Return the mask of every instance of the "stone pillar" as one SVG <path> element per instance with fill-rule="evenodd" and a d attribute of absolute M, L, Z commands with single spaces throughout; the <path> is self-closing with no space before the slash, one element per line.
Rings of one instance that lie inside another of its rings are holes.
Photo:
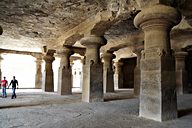
<path fill-rule="evenodd" d="M 85 37 L 80 40 L 81 44 L 85 46 L 86 46 L 86 55 L 85 53 L 86 58 L 85 65 L 84 63 L 83 70 L 83 84 L 82 97 L 82 101 L 87 102 L 98 102 L 103 101 L 103 66 L 100 60 L 100 52 L 99 52 L 101 45 L 107 44 L 106 43 L 106 41 L 104 37 L 92 35 L 91 36 Z"/>
<path fill-rule="evenodd" d="M 137 64 L 134 70 L 134 94 L 135 96 L 139 96 L 140 94 L 140 89 L 141 75 L 140 64 L 141 54 L 141 50 L 133 52 L 137 55 Z"/>
<path fill-rule="evenodd" d="M 107 52 L 103 54 L 102 53 L 102 58 L 104 62 L 103 67 L 103 79 L 104 93 L 109 92 L 114 92 L 114 73 L 112 67 L 112 61 L 115 57 L 116 56 L 112 53 Z"/>
<path fill-rule="evenodd" d="M 82 92 L 83 86 L 83 76 L 84 72 L 83 74 L 83 69 L 82 69 L 80 81 L 80 88 Z M 81 60 L 82 66 L 82 68 L 85 63 L 85 58 L 82 58 Z"/>
<path fill-rule="evenodd" d="M 157 4 L 147 8 L 143 9 L 141 12 L 137 14 L 134 20 L 135 27 L 141 27 L 145 34 L 144 41 L 144 49 L 141 56 L 141 87 L 139 115 L 146 118 L 151 119 L 158 121 L 162 121 L 169 120 L 177 118 L 177 101 L 176 97 L 175 74 L 175 61 L 171 51 L 170 44 L 170 32 L 173 26 L 178 24 L 181 20 L 181 16 L 179 12 L 175 9 L 171 7 L 163 5 Z"/>
<path fill-rule="evenodd" d="M 45 60 L 45 69 L 43 77 L 43 90 L 46 92 L 54 92 L 54 76 L 52 66 L 52 64 L 55 59 L 56 58 L 52 56 L 54 55 L 48 55 L 50 54 L 46 55 L 42 58 Z"/>
<path fill-rule="evenodd" d="M 115 86 L 116 84 L 115 89 L 115 90 L 121 88 L 123 88 L 123 69 L 122 71 L 123 62 L 119 61 L 117 63 L 116 61 L 114 65 L 115 65 L 114 81 Z"/>
<path fill-rule="evenodd" d="M 42 62 L 42 57 L 37 57 L 35 63 L 36 61 L 36 69 L 35 82 L 35 88 L 37 89 L 41 89 L 42 87 L 42 64 L 43 60 Z"/>
<path fill-rule="evenodd" d="M 61 59 L 60 64 L 58 78 L 58 94 L 63 95 L 67 95 L 72 94 L 72 70 L 70 64 L 70 57 L 72 53 L 70 49 L 66 47 L 63 47 L 62 49 L 57 52 Z"/>
<path fill-rule="evenodd" d="M 176 63 L 176 81 L 177 93 L 178 95 L 182 95 L 182 94 L 187 92 L 188 91 L 187 84 L 187 71 L 185 69 L 185 57 L 189 54 L 186 52 L 177 52 L 175 53 Z"/>

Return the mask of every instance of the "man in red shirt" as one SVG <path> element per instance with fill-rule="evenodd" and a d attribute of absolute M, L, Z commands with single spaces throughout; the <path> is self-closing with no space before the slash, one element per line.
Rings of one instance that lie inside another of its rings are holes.
<path fill-rule="evenodd" d="M 3 98 L 7 97 L 6 90 L 7 85 L 8 87 L 8 80 L 7 82 L 6 78 L 5 76 L 3 80 L 1 80 L 2 92 L 2 98 Z"/>

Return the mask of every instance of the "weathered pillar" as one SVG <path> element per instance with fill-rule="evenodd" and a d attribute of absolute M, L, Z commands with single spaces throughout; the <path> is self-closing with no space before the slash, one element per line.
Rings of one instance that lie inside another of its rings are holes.
<path fill-rule="evenodd" d="M 64 46 L 61 50 L 57 51 L 57 53 L 60 57 L 61 58 L 60 63 L 58 78 L 58 93 L 61 95 L 67 95 L 72 94 L 72 70 L 70 64 L 70 57 L 72 54 L 71 50 L 69 48 L 65 47 Z"/>
<path fill-rule="evenodd" d="M 54 51 L 53 53 L 51 52 L 50 54 L 46 54 L 43 58 L 45 61 L 45 69 L 43 77 L 43 90 L 47 92 L 54 92 L 54 76 L 52 66 L 52 64 L 55 59 L 55 57 L 53 57 Z"/>
<path fill-rule="evenodd" d="M 85 53 L 86 59 L 85 64 L 83 67 L 83 84 L 82 97 L 82 101 L 87 102 L 98 102 L 103 101 L 103 66 L 100 60 L 100 56 L 99 51 L 101 46 L 107 43 L 104 37 L 100 36 L 90 35 L 90 36 L 82 38 L 80 41 L 82 45 L 86 46 L 86 55 Z"/>
<path fill-rule="evenodd" d="M 187 84 L 187 71 L 185 69 L 185 57 L 189 54 L 186 52 L 177 52 L 175 53 L 176 63 L 176 81 L 177 93 L 178 95 L 182 95 L 182 94 L 187 92 L 188 91 Z"/>
<path fill-rule="evenodd" d="M 140 64 L 141 54 L 141 50 L 137 51 L 134 51 L 134 52 L 137 56 L 137 64 L 134 70 L 134 94 L 135 96 L 139 96 L 140 94 L 140 89 L 141 75 Z"/>
<path fill-rule="evenodd" d="M 112 67 L 112 61 L 115 57 L 115 55 L 113 53 L 107 52 L 103 54 L 102 53 L 102 58 L 104 62 L 103 67 L 103 79 L 104 93 L 109 92 L 114 92 L 114 73 Z"/>
<path fill-rule="evenodd" d="M 80 88 L 82 92 L 83 86 L 83 73 L 84 75 L 83 69 L 82 70 L 80 80 Z M 85 63 L 85 59 L 84 56 L 81 60 L 82 66 L 83 67 L 83 66 Z"/>
<path fill-rule="evenodd" d="M 35 82 L 35 88 L 37 89 L 41 89 L 42 87 L 42 61 L 43 63 L 42 58 L 41 56 L 37 57 L 36 58 L 36 62 L 35 60 L 36 64 L 36 69 Z"/>
<path fill-rule="evenodd" d="M 123 62 L 119 61 L 117 62 L 115 62 L 114 66 L 115 64 L 115 68 L 114 79 L 115 89 L 123 88 L 123 69 L 122 71 Z"/>
<path fill-rule="evenodd" d="M 176 97 L 175 74 L 175 61 L 171 51 L 170 44 L 170 32 L 172 27 L 180 22 L 181 16 L 179 12 L 174 8 L 163 5 L 157 4 L 147 8 L 143 9 L 140 13 L 137 14 L 134 20 L 135 27 L 141 27 L 145 34 L 144 41 L 145 41 L 144 46 L 144 51 L 142 51 L 141 62 L 141 84 L 140 105 L 139 114 L 140 116 L 158 121 L 162 121 L 169 120 L 177 118 L 177 101 Z"/>

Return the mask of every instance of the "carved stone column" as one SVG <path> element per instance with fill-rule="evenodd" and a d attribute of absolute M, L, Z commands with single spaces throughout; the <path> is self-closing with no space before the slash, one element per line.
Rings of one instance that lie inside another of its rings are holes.
<path fill-rule="evenodd" d="M 104 62 L 103 67 L 103 79 L 104 93 L 109 92 L 114 92 L 114 73 L 112 67 L 112 61 L 115 57 L 116 56 L 112 53 L 107 52 L 103 54 L 102 53 L 102 58 Z"/>
<path fill-rule="evenodd" d="M 139 96 L 140 94 L 140 89 L 141 75 L 140 64 L 141 54 L 141 50 L 137 51 L 134 51 L 134 52 L 137 56 L 137 64 L 134 70 L 134 94 L 135 96 Z"/>
<path fill-rule="evenodd" d="M 67 95 L 72 94 L 72 70 L 70 64 L 70 57 L 72 53 L 70 49 L 66 47 L 63 47 L 61 50 L 57 51 L 57 53 L 60 57 L 61 58 L 59 70 L 58 79 L 58 93 L 61 95 Z"/>
<path fill-rule="evenodd" d="M 141 84 L 140 105 L 139 114 L 140 116 L 158 121 L 163 121 L 177 118 L 177 101 L 176 97 L 175 76 L 175 62 L 174 57 L 171 52 L 170 43 L 170 32 L 172 27 L 180 22 L 181 16 L 179 12 L 174 8 L 163 5 L 157 4 L 147 8 L 143 9 L 141 12 L 137 14 L 134 20 L 135 27 L 141 27 L 145 34 L 144 41 L 145 41 L 144 46 L 144 50 L 142 51 L 141 62 Z"/>
<path fill-rule="evenodd" d="M 175 53 L 176 63 L 176 81 L 177 93 L 178 95 L 182 95 L 182 94 L 187 92 L 188 91 L 187 84 L 187 71 L 185 69 L 185 57 L 189 54 L 186 52 L 177 52 Z"/>
<path fill-rule="evenodd" d="M 106 44 L 106 42 L 105 38 L 100 36 L 91 35 L 81 39 L 80 41 L 82 45 L 86 46 L 86 55 L 85 53 L 86 59 L 85 64 L 83 67 L 83 84 L 82 97 L 82 101 L 87 102 L 98 102 L 103 101 L 103 66 L 100 60 L 100 56 L 99 51 L 101 46 L 105 44 Z"/>
<path fill-rule="evenodd" d="M 117 63 L 116 61 L 114 65 L 115 65 L 114 83 L 116 85 L 115 88 L 116 89 L 123 88 L 123 69 L 122 71 L 123 62 L 119 61 Z"/>
<path fill-rule="evenodd" d="M 80 88 L 82 92 L 83 86 L 83 73 L 84 75 L 83 68 L 82 70 L 80 80 Z M 83 58 L 85 57 L 81 58 L 82 68 L 83 66 L 85 63 L 85 58 Z"/>
<path fill-rule="evenodd" d="M 42 87 L 42 75 L 43 77 L 42 72 L 42 61 L 43 63 L 42 58 L 41 56 L 38 57 L 36 57 L 36 62 L 35 60 L 36 64 L 36 69 L 35 82 L 35 88 L 37 89 L 41 89 Z"/>
<path fill-rule="evenodd" d="M 53 55 L 54 53 L 50 54 L 46 54 L 43 58 L 45 61 L 45 69 L 43 77 L 43 90 L 47 92 L 54 92 L 54 76 L 52 66 L 52 64 L 55 59 L 55 57 L 53 57 Z"/>

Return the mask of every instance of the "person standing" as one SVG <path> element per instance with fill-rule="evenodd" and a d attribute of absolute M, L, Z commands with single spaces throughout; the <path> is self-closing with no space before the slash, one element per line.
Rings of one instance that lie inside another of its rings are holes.
<path fill-rule="evenodd" d="M 16 98 L 16 93 L 15 92 L 16 88 L 16 84 L 18 89 L 18 82 L 15 78 L 15 76 L 13 76 L 13 81 L 12 79 L 9 85 L 9 87 L 12 83 L 12 97 L 10 98 L 13 98 L 11 99 Z"/>
<path fill-rule="evenodd" d="M 6 77 L 2 77 L 5 79 L 1 80 L 2 92 L 2 98 L 3 98 L 7 97 L 6 88 L 8 85 L 8 80 L 7 82 Z"/>

